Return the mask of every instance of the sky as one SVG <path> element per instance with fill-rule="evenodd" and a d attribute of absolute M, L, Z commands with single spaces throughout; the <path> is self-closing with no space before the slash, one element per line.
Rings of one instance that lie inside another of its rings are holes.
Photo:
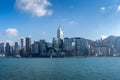
<path fill-rule="evenodd" d="M 27 37 L 31 37 L 32 39 L 37 41 L 41 39 L 45 39 L 46 41 L 51 42 L 53 37 L 56 37 L 57 35 L 57 30 L 60 24 L 64 33 L 64 37 L 81 37 L 93 40 L 99 39 L 100 37 L 105 38 L 111 35 L 120 36 L 120 0 L 0 0 L 0 42 L 11 41 L 19 41 L 21 37 L 22 38 Z"/>

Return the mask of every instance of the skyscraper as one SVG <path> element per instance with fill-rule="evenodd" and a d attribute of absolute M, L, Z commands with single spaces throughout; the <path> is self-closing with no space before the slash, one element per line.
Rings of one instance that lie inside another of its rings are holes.
<path fill-rule="evenodd" d="M 8 56 L 12 56 L 11 53 L 10 48 L 10 44 L 8 43 L 6 43 L 5 50 L 5 55 Z"/>
<path fill-rule="evenodd" d="M 57 31 L 57 38 L 63 40 L 63 32 L 61 28 L 61 25 L 59 25 L 59 27 Z"/>
<path fill-rule="evenodd" d="M 81 40 L 78 36 L 75 41 L 76 43 L 76 56 L 80 56 L 81 54 L 80 53 L 81 43 L 80 39 Z"/>
<path fill-rule="evenodd" d="M 26 37 L 28 38 L 25 39 L 26 43 L 26 56 L 30 54 L 31 54 L 31 38 Z"/>
<path fill-rule="evenodd" d="M 52 46 L 57 49 L 59 48 L 58 42 L 58 38 L 56 38 L 54 37 L 52 42 Z"/>
<path fill-rule="evenodd" d="M 24 39 L 21 39 L 21 49 L 25 48 L 24 47 Z"/>
<path fill-rule="evenodd" d="M 32 47 L 32 50 L 34 54 L 32 55 L 39 55 L 39 41 L 35 41 Z"/>
<path fill-rule="evenodd" d="M 4 53 L 4 43 L 0 43 L 0 54 L 3 55 Z"/>
<path fill-rule="evenodd" d="M 40 40 L 40 56 L 44 57 L 45 56 L 47 55 L 46 50 L 47 47 L 46 42 L 45 40 Z"/>
<path fill-rule="evenodd" d="M 57 31 L 57 35 L 59 47 L 61 50 L 63 47 L 63 32 L 60 25 L 59 26 L 59 27 Z"/>
<path fill-rule="evenodd" d="M 23 56 L 24 56 L 25 51 L 24 53 L 25 50 L 24 45 L 24 39 L 20 39 L 20 44 L 21 42 L 20 49 L 20 55 Z"/>
<path fill-rule="evenodd" d="M 15 42 L 14 48 L 15 52 L 14 56 L 17 55 L 19 55 L 19 47 L 18 42 Z"/>

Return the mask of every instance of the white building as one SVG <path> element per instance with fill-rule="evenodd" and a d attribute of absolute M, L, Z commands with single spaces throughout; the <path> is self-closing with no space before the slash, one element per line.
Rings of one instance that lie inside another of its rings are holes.
<path fill-rule="evenodd" d="M 59 26 L 59 27 L 57 31 L 57 38 L 63 40 L 63 32 L 60 25 Z"/>
<path fill-rule="evenodd" d="M 63 48 L 63 32 L 60 25 L 59 26 L 59 27 L 57 31 L 57 35 L 59 47 L 60 49 Z"/>

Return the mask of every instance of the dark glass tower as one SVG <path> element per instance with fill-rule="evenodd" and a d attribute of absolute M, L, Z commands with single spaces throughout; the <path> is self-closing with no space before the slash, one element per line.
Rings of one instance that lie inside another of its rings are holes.
<path fill-rule="evenodd" d="M 10 44 L 8 43 L 6 43 L 5 50 L 5 55 L 8 56 L 12 56 L 11 53 L 10 48 Z"/>
<path fill-rule="evenodd" d="M 19 55 L 19 47 L 18 42 L 15 42 L 14 48 L 15 50 L 15 54 L 13 55 Z"/>
<path fill-rule="evenodd" d="M 27 56 L 31 54 L 31 38 L 26 37 L 28 38 L 25 39 L 26 43 L 26 54 Z"/>
<path fill-rule="evenodd" d="M 4 43 L 0 43 L 0 54 L 2 54 L 3 56 L 4 52 Z"/>
<path fill-rule="evenodd" d="M 25 48 L 24 47 L 24 39 L 21 39 L 21 49 Z"/>

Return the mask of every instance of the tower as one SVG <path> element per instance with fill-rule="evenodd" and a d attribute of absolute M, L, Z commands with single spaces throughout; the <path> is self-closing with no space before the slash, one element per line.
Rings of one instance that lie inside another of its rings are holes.
<path fill-rule="evenodd" d="M 25 41 L 26 41 L 26 56 L 30 56 L 28 55 L 31 54 L 31 38 L 29 38 L 27 37 Z"/>
<path fill-rule="evenodd" d="M 25 48 L 24 47 L 24 39 L 21 39 L 21 49 Z"/>
<path fill-rule="evenodd" d="M 15 52 L 14 56 L 17 55 L 19 55 L 19 47 L 18 42 L 15 42 L 14 48 Z"/>
<path fill-rule="evenodd" d="M 64 48 L 63 47 L 63 32 L 60 24 L 59 27 L 57 31 L 57 35 L 59 48 L 60 49 Z"/>
<path fill-rule="evenodd" d="M 5 48 L 5 55 L 8 56 L 12 56 L 11 53 L 10 49 L 10 45 L 7 41 Z"/>
<path fill-rule="evenodd" d="M 24 43 L 24 39 L 22 37 L 20 40 L 20 55 L 23 56 L 25 55 L 24 52 L 25 54 L 24 50 L 25 52 Z"/>
<path fill-rule="evenodd" d="M 63 40 L 63 32 L 60 24 L 59 27 L 57 31 L 57 38 Z"/>

